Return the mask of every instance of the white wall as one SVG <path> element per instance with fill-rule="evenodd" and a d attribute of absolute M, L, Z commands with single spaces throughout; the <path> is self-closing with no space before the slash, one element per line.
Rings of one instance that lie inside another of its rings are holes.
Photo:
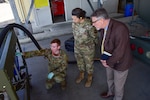
<path fill-rule="evenodd" d="M 87 12 L 87 16 L 90 16 L 92 12 L 92 9 L 91 9 L 89 4 L 88 4 L 87 0 L 64 0 L 65 7 L 65 11 L 66 21 L 72 20 L 71 15 L 71 13 L 74 8 L 79 7 L 86 11 Z M 93 2 L 93 0 L 90 0 L 92 4 L 92 5 L 96 10 L 97 8 L 97 2 Z"/>
<path fill-rule="evenodd" d="M 88 0 L 82 0 L 81 5 L 82 9 L 83 9 L 87 12 L 87 16 L 91 16 L 91 15 L 93 11 L 88 2 L 86 1 Z M 96 10 L 98 6 L 97 2 L 93 2 L 96 0 L 90 0 L 91 3 L 94 9 L 95 10 Z"/>
<path fill-rule="evenodd" d="M 116 0 L 105 0 L 103 6 L 108 12 L 109 13 L 117 13 L 118 11 L 118 2 L 120 1 Z"/>
<path fill-rule="evenodd" d="M 81 7 L 81 0 L 64 0 L 65 12 L 66 21 L 71 20 L 71 13 L 73 9 L 77 7 Z"/>
<path fill-rule="evenodd" d="M 65 11 L 66 21 L 72 20 L 71 17 L 71 13 L 72 9 L 77 8 L 75 7 L 79 7 L 83 9 L 87 12 L 87 16 L 90 16 L 92 13 L 93 12 L 88 2 L 86 1 L 88 0 L 64 0 L 65 7 Z M 118 0 L 104 0 L 104 2 L 103 6 L 108 12 L 109 13 L 117 13 L 118 11 L 117 12 L 118 8 Z M 98 7 L 98 0 L 90 0 L 91 3 L 95 11 Z"/>

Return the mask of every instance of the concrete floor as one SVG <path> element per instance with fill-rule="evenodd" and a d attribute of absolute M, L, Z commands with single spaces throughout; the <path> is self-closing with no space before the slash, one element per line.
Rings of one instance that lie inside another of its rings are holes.
<path fill-rule="evenodd" d="M 78 71 L 76 63 L 69 63 L 67 71 L 67 86 L 66 90 L 62 91 L 59 84 L 54 85 L 54 86 L 51 90 L 47 91 L 45 88 L 45 80 L 47 75 L 47 71 L 48 61 L 42 57 L 34 57 L 32 58 L 26 59 L 27 64 L 28 68 L 29 74 L 32 74 L 31 79 L 31 85 L 32 87 L 30 91 L 31 96 L 31 100 L 112 100 L 112 98 L 106 99 L 104 99 L 100 97 L 100 93 L 107 90 L 106 77 L 105 69 L 101 64 L 99 61 L 95 61 L 94 64 L 94 77 L 92 86 L 90 88 L 86 88 L 84 87 L 85 81 L 84 79 L 80 84 L 75 84 L 75 80 L 78 74 Z M 149 95 L 150 89 L 150 66 L 146 64 L 142 63 L 142 62 L 135 58 L 133 63 L 133 67 L 129 70 L 129 74 L 126 83 L 125 88 L 124 99 L 122 100 L 150 100 L 150 93 Z M 65 51 L 64 42 L 66 40 L 73 36 L 71 34 L 69 35 L 55 36 L 44 40 L 38 41 L 42 48 L 49 48 L 49 42 L 54 38 L 59 38 L 63 44 L 61 46 Z M 33 43 L 28 43 L 26 44 L 21 44 L 22 48 L 25 48 L 25 51 L 35 50 L 37 49 L 34 45 Z M 71 62 L 75 61 L 74 55 L 73 52 L 68 52 L 66 51 L 69 57 L 69 61 Z"/>

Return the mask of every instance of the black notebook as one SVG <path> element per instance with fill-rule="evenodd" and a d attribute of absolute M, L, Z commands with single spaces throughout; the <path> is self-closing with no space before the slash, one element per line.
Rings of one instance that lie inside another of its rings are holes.
<path fill-rule="evenodd" d="M 111 57 L 113 55 L 105 51 L 104 52 L 101 56 L 101 58 L 100 56 L 101 60 L 108 60 L 110 56 Z"/>

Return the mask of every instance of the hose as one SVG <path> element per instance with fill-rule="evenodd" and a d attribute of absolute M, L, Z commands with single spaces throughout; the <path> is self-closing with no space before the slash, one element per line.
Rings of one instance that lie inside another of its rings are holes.
<path fill-rule="evenodd" d="M 21 29 L 23 32 L 24 30 L 24 34 L 25 32 L 30 38 L 38 49 L 41 50 L 42 49 L 36 40 L 33 36 L 26 28 L 21 25 L 15 23 L 9 24 L 1 31 L 0 36 L 0 48 L 2 44 L 4 39 L 8 32 L 9 31 L 13 29 L 15 27 Z"/>

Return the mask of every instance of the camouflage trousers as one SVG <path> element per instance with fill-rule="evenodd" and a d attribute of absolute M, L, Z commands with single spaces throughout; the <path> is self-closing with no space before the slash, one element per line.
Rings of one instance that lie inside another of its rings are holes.
<path fill-rule="evenodd" d="M 53 75 L 55 76 L 51 79 L 46 79 L 46 84 L 45 82 L 46 88 L 47 89 L 53 88 L 52 87 L 54 84 L 63 82 L 66 78 L 66 74 L 65 76 L 63 72 L 63 74 L 59 73 L 61 74 Z"/>
<path fill-rule="evenodd" d="M 90 46 L 86 48 L 87 47 L 83 48 L 79 48 L 81 49 L 75 47 L 74 50 L 75 48 L 75 57 L 77 61 L 77 64 L 79 71 L 85 71 L 89 74 L 93 73 L 94 66 L 93 65 L 94 59 L 93 61 L 95 53 L 95 48 L 94 50 L 95 46 L 90 45 Z"/>

